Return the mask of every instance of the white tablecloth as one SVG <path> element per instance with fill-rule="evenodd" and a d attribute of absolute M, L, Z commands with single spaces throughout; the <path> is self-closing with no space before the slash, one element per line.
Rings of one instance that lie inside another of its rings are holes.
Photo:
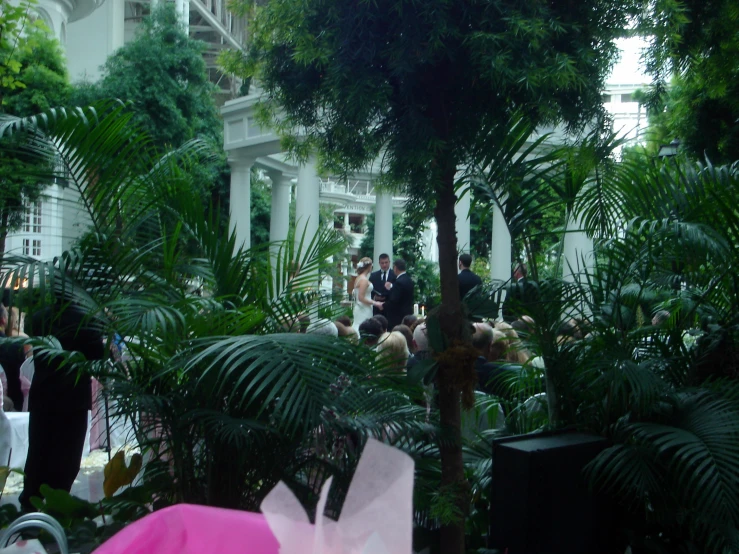
<path fill-rule="evenodd" d="M 0 412 L 0 466 L 5 466 L 8 461 L 9 452 L 13 449 L 10 455 L 10 467 L 23 469 L 26 461 L 29 444 L 29 412 Z M 90 447 L 89 418 L 88 420 L 88 429 L 83 450 L 83 457 L 89 455 Z"/>
<path fill-rule="evenodd" d="M 0 465 L 5 465 L 8 461 L 8 456 L 11 448 L 10 461 L 10 467 L 23 469 L 25 465 L 28 449 L 29 437 L 28 439 L 29 419 L 29 413 L 25 412 L 3 412 L 0 416 L 0 453 Z"/>

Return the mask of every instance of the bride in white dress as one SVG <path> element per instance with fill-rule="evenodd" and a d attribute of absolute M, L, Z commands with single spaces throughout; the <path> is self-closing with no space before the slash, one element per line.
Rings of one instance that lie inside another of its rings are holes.
<path fill-rule="evenodd" d="M 359 326 L 367 319 L 373 317 L 373 306 L 382 310 L 383 303 L 372 300 L 371 295 L 374 287 L 368 278 L 372 269 L 372 261 L 369 257 L 364 257 L 357 263 L 357 277 L 355 281 L 353 292 L 353 323 L 352 327 L 359 333 Z"/>

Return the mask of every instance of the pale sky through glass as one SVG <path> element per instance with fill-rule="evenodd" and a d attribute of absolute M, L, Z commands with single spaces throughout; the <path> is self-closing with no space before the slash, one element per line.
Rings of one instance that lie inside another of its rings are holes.
<path fill-rule="evenodd" d="M 646 84 L 652 80 L 645 74 L 640 59 L 641 51 L 648 44 L 642 38 L 638 37 L 624 39 L 620 39 L 616 41 L 621 51 L 621 59 L 616 63 L 610 76 L 606 81 L 608 85 L 617 85 Z"/>

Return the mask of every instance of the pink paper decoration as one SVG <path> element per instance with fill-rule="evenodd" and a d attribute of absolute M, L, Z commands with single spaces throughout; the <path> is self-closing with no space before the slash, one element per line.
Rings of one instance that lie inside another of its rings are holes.
<path fill-rule="evenodd" d="M 181 504 L 157 511 L 126 527 L 96 550 L 93 554 L 279 554 L 278 543 L 269 528 L 263 515 L 248 512 L 185 504 Z"/>

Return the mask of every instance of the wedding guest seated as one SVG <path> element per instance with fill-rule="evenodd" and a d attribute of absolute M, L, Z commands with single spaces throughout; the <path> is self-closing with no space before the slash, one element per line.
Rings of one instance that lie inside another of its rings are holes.
<path fill-rule="evenodd" d="M 401 324 L 396 326 L 391 330 L 394 332 L 398 332 L 402 334 L 406 339 L 408 349 L 411 354 L 413 354 L 415 350 L 413 343 L 413 335 L 410 329 L 407 325 Z"/>
<path fill-rule="evenodd" d="M 347 326 L 338 321 L 333 322 L 337 329 L 339 337 L 344 337 L 351 341 L 352 343 L 357 344 L 359 337 L 355 329 L 351 326 Z"/>
<path fill-rule="evenodd" d="M 380 324 L 382 329 L 383 334 L 384 333 L 388 331 L 388 321 L 386 317 L 380 314 L 373 316 L 373 319 L 377 320 Z"/>
<path fill-rule="evenodd" d="M 429 346 L 427 333 L 427 329 L 425 321 L 419 321 L 413 331 L 413 349 L 414 351 L 409 360 L 407 366 L 409 369 L 422 361 L 432 358 L 432 353 Z"/>
<path fill-rule="evenodd" d="M 377 350 L 379 357 L 387 366 L 398 371 L 405 371 L 410 354 L 405 337 L 400 332 L 395 331 L 388 333 L 383 333 L 380 337 L 377 346 Z"/>
<path fill-rule="evenodd" d="M 417 327 L 423 324 L 425 324 L 427 318 L 423 317 L 418 317 L 413 324 L 408 327 L 410 327 L 412 332 L 414 332 Z"/>
<path fill-rule="evenodd" d="M 383 333 L 381 323 L 374 318 L 369 318 L 360 324 L 359 329 L 360 341 L 367 346 L 372 346 L 376 345 L 380 337 Z"/>
<path fill-rule="evenodd" d="M 472 337 L 472 345 L 478 351 L 479 355 L 475 363 L 475 367 L 478 377 L 478 390 L 500 397 L 507 397 L 507 385 L 503 378 L 506 372 L 505 365 L 502 359 L 505 352 L 506 337 L 501 331 L 494 329 L 487 323 L 474 323 L 475 331 Z"/>
<path fill-rule="evenodd" d="M 505 361 L 513 363 L 525 364 L 529 359 L 531 355 L 524 347 L 516 331 L 513 326 L 505 322 L 496 322 L 494 328 L 502 332 L 505 336 L 503 343 L 505 350 L 504 357 Z"/>
<path fill-rule="evenodd" d="M 417 316 L 413 314 L 409 314 L 404 317 L 402 321 L 402 325 L 404 325 L 408 327 L 408 328 L 412 330 L 418 319 L 418 316 Z"/>
<path fill-rule="evenodd" d="M 307 334 L 322 335 L 327 336 L 338 337 L 338 330 L 336 325 L 331 321 L 327 319 L 319 319 L 309 325 L 306 331 Z"/>
<path fill-rule="evenodd" d="M 337 318 L 336 321 L 346 327 L 350 327 L 352 326 L 352 322 L 350 317 L 346 315 Z"/>

